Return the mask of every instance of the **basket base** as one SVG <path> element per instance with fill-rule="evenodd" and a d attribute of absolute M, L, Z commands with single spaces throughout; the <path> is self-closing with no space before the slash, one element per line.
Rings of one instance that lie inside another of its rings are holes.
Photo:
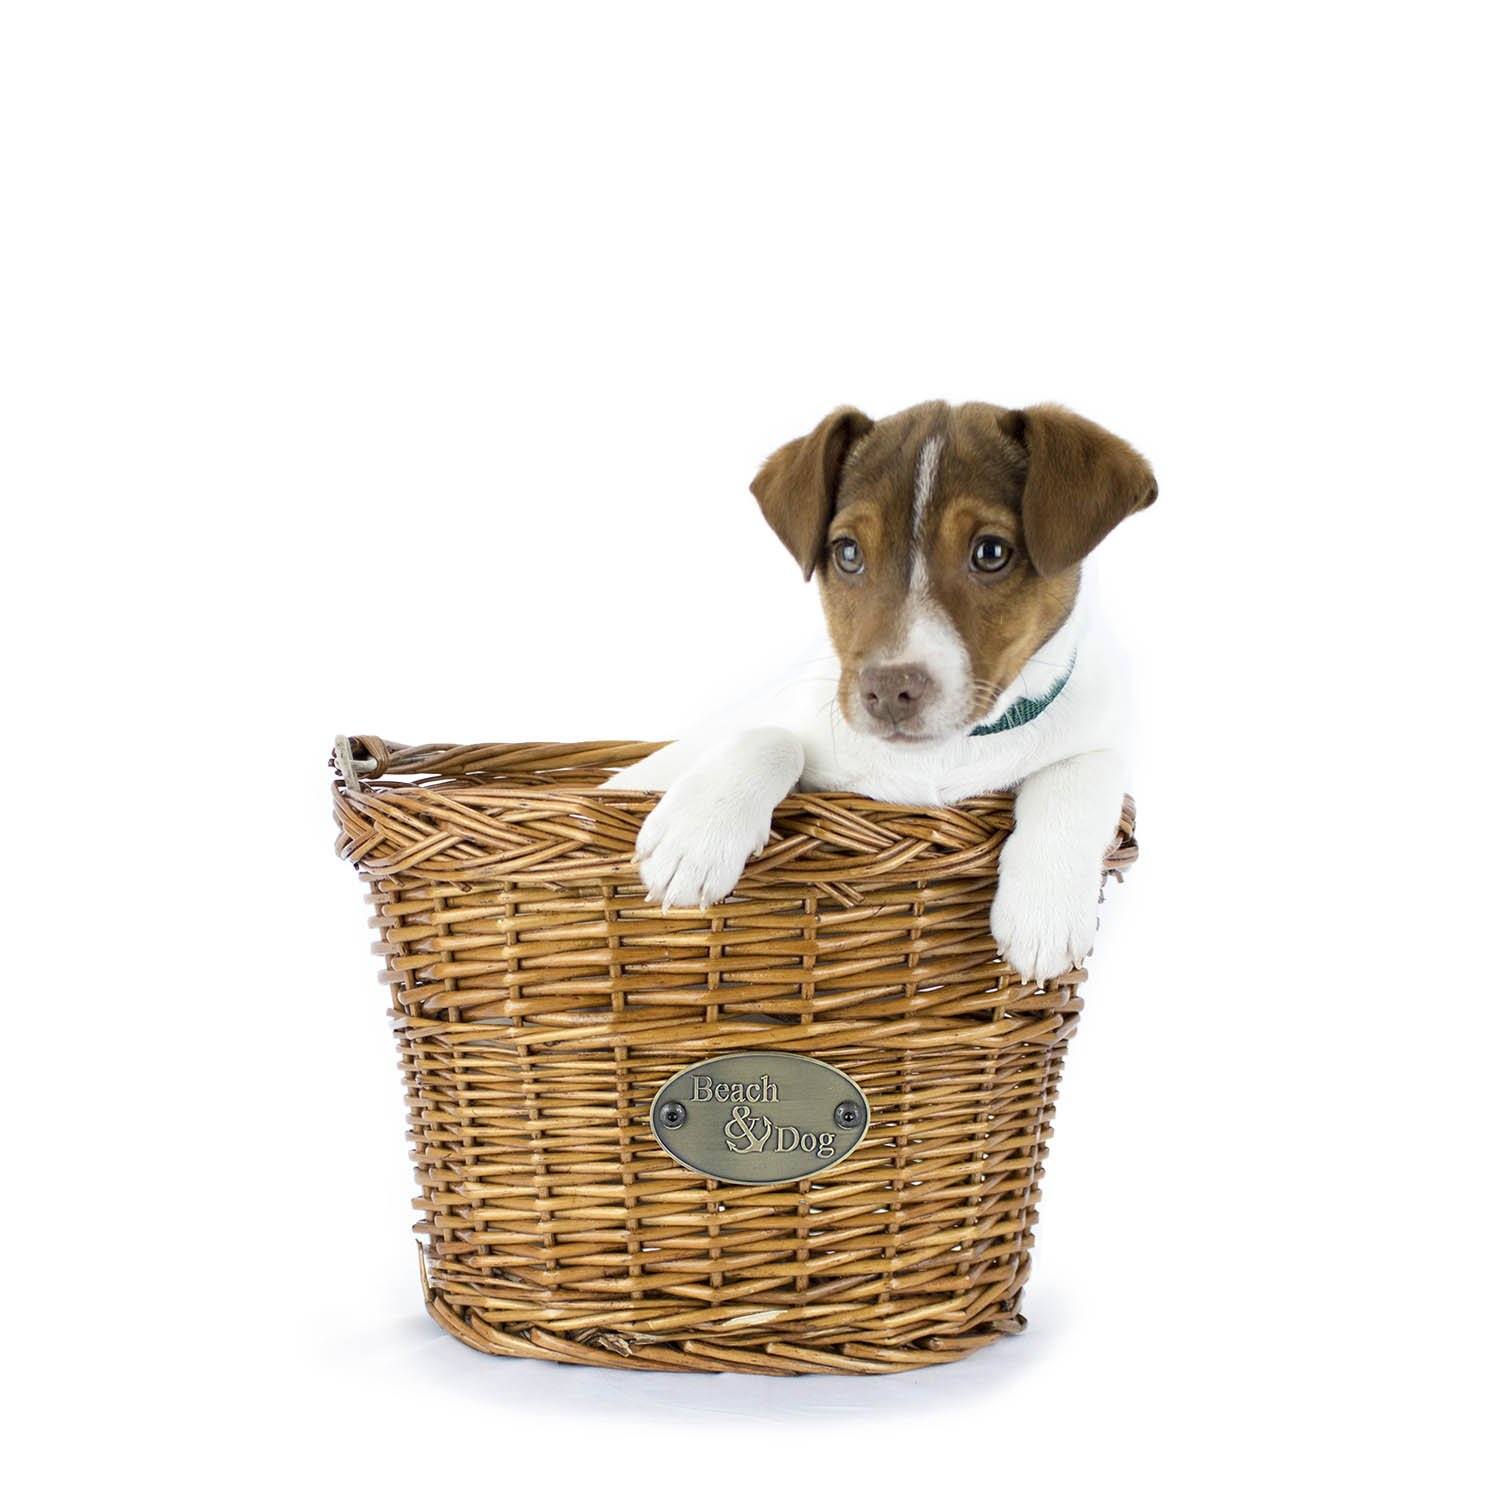
<path fill-rule="evenodd" d="M 771 1338 L 759 1343 L 741 1336 L 732 1342 L 711 1337 L 689 1337 L 668 1341 L 643 1341 L 599 1329 L 580 1334 L 554 1333 L 536 1325 L 514 1332 L 496 1327 L 475 1310 L 457 1308 L 431 1287 L 426 1292 L 428 1314 L 446 1331 L 467 1346 L 485 1354 L 625 1370 L 776 1375 L 829 1374 L 880 1375 L 952 1363 L 1001 1338 L 1025 1331 L 1026 1319 L 1020 1312 L 1020 1286 L 1008 1300 L 991 1304 L 971 1324 L 909 1341 L 863 1338 L 836 1345 L 818 1346 Z"/>

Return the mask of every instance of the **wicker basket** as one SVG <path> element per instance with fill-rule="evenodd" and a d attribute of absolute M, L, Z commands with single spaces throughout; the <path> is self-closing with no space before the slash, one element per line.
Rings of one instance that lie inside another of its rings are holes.
<path fill-rule="evenodd" d="M 771 841 L 723 906 L 665 914 L 645 902 L 631 857 L 654 794 L 597 790 L 600 779 L 657 747 L 624 742 L 403 747 L 360 736 L 335 751 L 338 848 L 368 884 L 405 1081 L 418 1184 L 424 1289 L 431 1316 L 461 1341 L 484 1352 L 642 1370 L 883 1373 L 951 1361 L 1025 1325 L 1019 1311 L 1060 1069 L 1080 1007 L 1078 970 L 1044 986 L 1024 985 L 996 955 L 988 923 L 997 857 L 1012 820 L 1011 798 L 993 794 L 941 809 L 888 805 L 849 795 L 792 795 L 778 809 Z M 661 1149 L 647 1119 L 658 1087 L 689 1064 L 745 1050 L 803 1053 L 844 1071 L 868 1099 L 868 1131 L 852 1154 L 824 1173 L 791 1184 L 737 1186 L 699 1176 Z M 1129 802 L 1105 868 L 1118 874 L 1136 858 Z"/>

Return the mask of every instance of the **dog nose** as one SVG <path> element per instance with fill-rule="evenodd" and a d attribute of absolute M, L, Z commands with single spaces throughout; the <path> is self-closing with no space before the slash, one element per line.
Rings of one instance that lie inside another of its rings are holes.
<path fill-rule="evenodd" d="M 918 711 L 932 681 L 928 672 L 920 666 L 905 664 L 896 666 L 868 667 L 861 671 L 859 685 L 864 705 L 873 718 L 883 719 L 896 726 L 912 718 Z"/>

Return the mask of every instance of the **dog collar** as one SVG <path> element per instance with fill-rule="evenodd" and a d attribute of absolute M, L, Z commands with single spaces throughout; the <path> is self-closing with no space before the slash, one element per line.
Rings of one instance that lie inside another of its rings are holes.
<path fill-rule="evenodd" d="M 1076 660 L 1076 650 L 1066 670 L 1047 692 L 1037 698 L 1023 697 L 1013 702 L 1001 716 L 993 722 L 979 725 L 970 730 L 970 737 L 984 736 L 1016 728 L 1037 718 L 1059 695 L 1070 679 Z"/>

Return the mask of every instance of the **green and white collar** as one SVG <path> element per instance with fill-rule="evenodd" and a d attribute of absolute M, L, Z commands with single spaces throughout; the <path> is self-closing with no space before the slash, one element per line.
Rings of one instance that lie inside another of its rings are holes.
<path fill-rule="evenodd" d="M 993 722 L 978 725 L 969 731 L 970 737 L 990 735 L 1019 727 L 1039 717 L 1058 696 L 1069 681 L 1077 660 L 1075 651 L 1064 673 L 1046 692 L 1038 697 L 1022 697 L 1016 700 Z"/>

